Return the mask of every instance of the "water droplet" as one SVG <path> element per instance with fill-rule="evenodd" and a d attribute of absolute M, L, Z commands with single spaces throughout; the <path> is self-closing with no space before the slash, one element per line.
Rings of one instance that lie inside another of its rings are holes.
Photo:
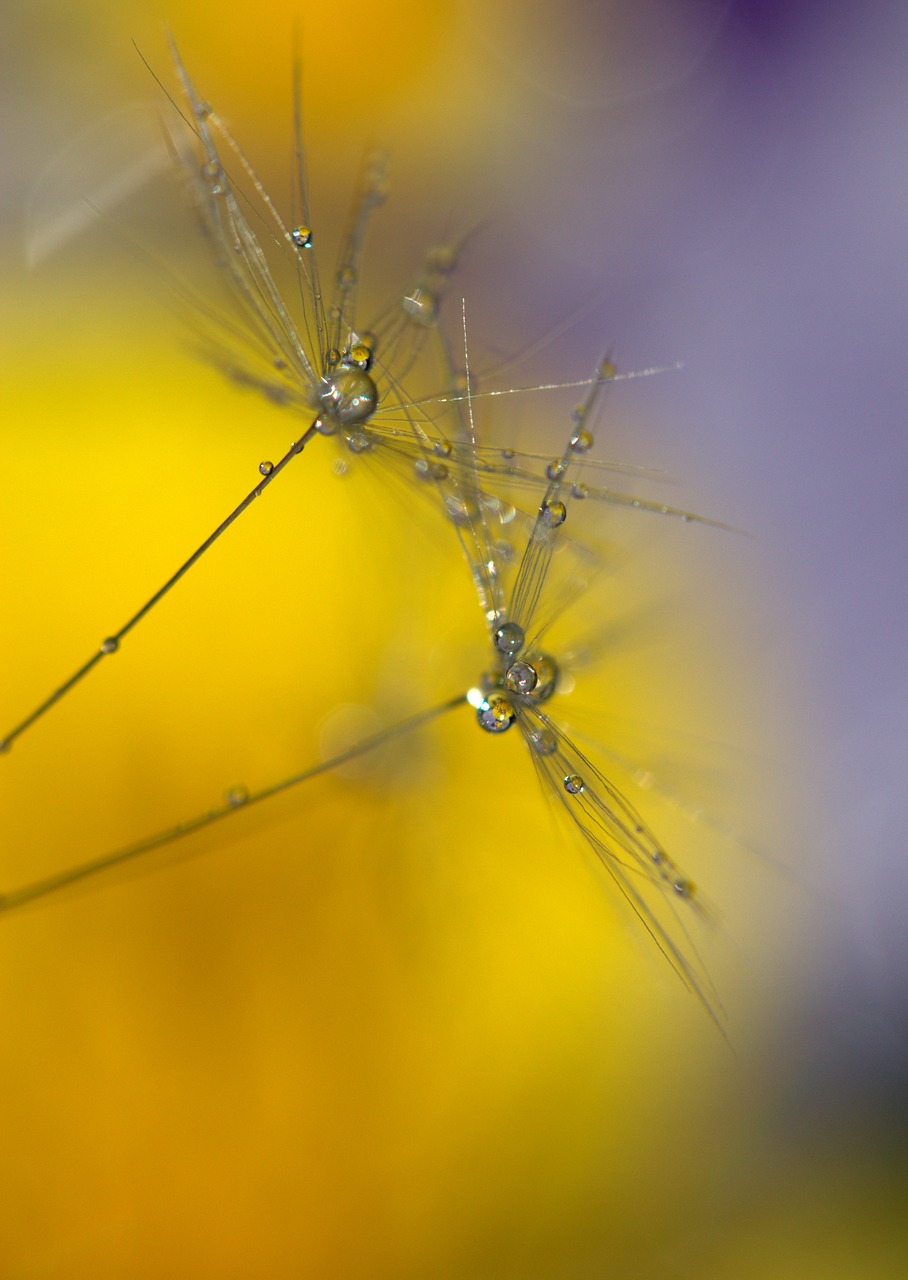
<path fill-rule="evenodd" d="M 344 265 L 338 270 L 337 277 L 337 284 L 343 289 L 352 288 L 356 283 L 356 273 L 353 267 L 349 265 Z"/>
<path fill-rule="evenodd" d="M 447 458 L 451 456 L 452 450 L 451 444 L 446 440 L 439 440 L 441 441 L 436 441 L 433 447 L 435 453 L 439 456 Z"/>
<path fill-rule="evenodd" d="M 673 886 L 674 890 L 680 897 L 687 898 L 692 897 L 695 891 L 694 885 L 688 880 L 680 876 L 674 881 Z"/>
<path fill-rule="evenodd" d="M 455 249 L 448 245 L 433 247 L 426 255 L 426 266 L 428 270 L 446 276 L 452 272 L 458 263 Z"/>
<path fill-rule="evenodd" d="M 578 774 L 572 774 L 565 777 L 563 785 L 566 791 L 570 794 L 574 795 L 582 793 L 585 785 L 583 780 Z"/>
<path fill-rule="evenodd" d="M 592 446 L 593 442 L 593 438 L 590 432 L 585 429 L 580 429 L 574 433 L 570 441 L 570 447 L 572 451 L 578 454 L 586 453 Z"/>
<path fill-rule="evenodd" d="M 574 482 L 571 487 L 571 495 L 576 499 L 582 500 L 588 497 L 589 491 L 587 485 L 581 482 Z"/>
<path fill-rule="evenodd" d="M 551 481 L 555 481 L 561 478 L 564 471 L 564 467 L 560 460 L 556 459 L 547 465 L 545 475 Z"/>
<path fill-rule="evenodd" d="M 241 785 L 236 785 L 229 788 L 225 794 L 225 800 L 228 806 L 232 808 L 240 807 L 248 802 L 249 798 L 249 793 L 247 788 Z"/>
<path fill-rule="evenodd" d="M 336 425 L 347 426 L 363 422 L 371 416 L 377 406 L 378 396 L 376 386 L 370 375 L 356 366 L 344 366 L 323 379 L 317 397 L 318 404 Z"/>
<path fill-rule="evenodd" d="M 525 641 L 525 634 L 523 628 L 515 622 L 506 621 L 497 628 L 493 636 L 493 643 L 499 652 L 509 655 L 514 655 L 521 649 Z"/>
<path fill-rule="evenodd" d="M 524 695 L 534 690 L 538 682 L 538 677 L 535 668 L 529 662 L 517 662 L 508 667 L 505 676 L 505 685 L 511 692 Z"/>
<path fill-rule="evenodd" d="M 609 359 L 605 359 L 600 366 L 599 373 L 600 380 L 613 380 L 617 375 L 617 370 L 615 364 Z"/>
<path fill-rule="evenodd" d="M 373 446 L 373 442 L 365 432 L 361 431 L 355 431 L 346 436 L 346 440 L 347 446 L 352 453 L 357 454 L 361 454 L 370 450 Z"/>
<path fill-rule="evenodd" d="M 328 370 L 334 369 L 340 361 L 340 352 L 335 348 L 329 348 L 326 353 L 325 358 L 325 365 Z"/>
<path fill-rule="evenodd" d="M 100 646 L 100 650 L 103 654 L 108 655 L 116 652 L 119 647 L 119 640 L 115 637 L 107 637 L 102 642 Z"/>
<path fill-rule="evenodd" d="M 535 705 L 543 703 L 549 699 L 554 693 L 558 684 L 559 670 L 556 662 L 548 653 L 540 652 L 530 656 L 528 660 L 532 665 L 538 681 L 526 696 Z"/>
<path fill-rule="evenodd" d="M 260 463 L 258 469 L 263 476 L 269 476 L 275 468 L 271 461 L 265 460 Z"/>
<path fill-rule="evenodd" d="M 273 362 L 273 367 L 278 370 L 283 370 L 287 368 L 287 362 L 281 358 L 275 358 Z"/>
<path fill-rule="evenodd" d="M 472 501 L 455 494 L 445 494 L 444 499 L 446 511 L 449 517 L 455 525 L 463 526 L 470 525 L 478 518 L 479 513 L 477 505 Z"/>
<path fill-rule="evenodd" d="M 581 424 L 585 419 L 587 412 L 587 406 L 584 404 L 579 404 L 573 409 L 571 415 L 572 420 L 577 424 Z"/>
<path fill-rule="evenodd" d="M 439 304 L 437 296 L 430 291 L 417 287 L 412 294 L 404 298 L 402 304 L 404 310 L 416 324 L 428 326 L 434 323 L 438 314 Z"/>
<path fill-rule="evenodd" d="M 344 359 L 344 363 L 354 366 L 364 370 L 368 370 L 371 364 L 372 358 L 372 351 L 370 347 L 364 343 L 358 342 L 351 346 L 345 354 Z"/>
<path fill-rule="evenodd" d="M 544 727 L 532 730 L 528 736 L 528 740 L 531 747 L 537 754 L 544 756 L 553 755 L 557 750 L 557 740 L 553 731 Z"/>
<path fill-rule="evenodd" d="M 301 225 L 292 229 L 290 235 L 293 242 L 298 248 L 310 248 L 312 245 L 312 230 L 307 226 Z"/>
<path fill-rule="evenodd" d="M 208 180 L 210 193 L 215 196 L 221 196 L 225 194 L 225 187 L 223 181 L 223 171 L 221 165 L 216 161 L 212 160 L 205 164 L 202 171 L 204 177 Z"/>
<path fill-rule="evenodd" d="M 563 524 L 566 518 L 566 509 L 563 503 L 557 501 L 549 503 L 544 502 L 540 508 L 540 514 L 543 521 L 549 528 L 556 528 Z"/>
<path fill-rule="evenodd" d="M 512 705 L 506 698 L 500 695 L 492 695 L 478 707 L 477 718 L 480 726 L 488 732 L 497 733 L 503 732 L 510 728 L 516 718 L 516 714 Z"/>

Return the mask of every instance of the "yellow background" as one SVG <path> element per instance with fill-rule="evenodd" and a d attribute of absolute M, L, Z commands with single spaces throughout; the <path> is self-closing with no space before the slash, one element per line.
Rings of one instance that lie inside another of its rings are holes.
<path fill-rule="evenodd" d="M 654 793 L 635 800 L 691 863 L 711 912 L 698 938 L 727 1008 L 730 1049 L 599 878 L 581 842 L 556 823 L 518 741 L 486 739 L 465 709 L 388 748 L 362 777 L 326 777 L 106 880 L 0 919 L 3 1043 L 0 1052 L 0 1274 L 4 1277 L 219 1277 L 460 1278 L 890 1275 L 893 1183 L 860 1144 L 848 1160 L 791 1138 L 791 1097 L 800 1086 L 795 1044 L 817 953 L 797 873 L 800 804 L 787 801 L 772 743 L 799 732 L 760 704 L 758 636 L 768 573 L 753 545 L 679 527 L 642 532 L 625 515 L 607 523 L 622 563 L 580 630 L 618 627 L 617 643 L 582 690 L 611 746 L 664 762 L 664 776 L 705 813 L 698 821 Z M 456 545 L 407 489 L 383 490 L 378 477 L 332 475 L 330 445 L 318 441 L 112 658 L 12 750 L 2 762 L 2 886 L 11 888 L 216 806 L 228 785 L 262 786 L 318 758 L 320 726 L 339 703 L 369 706 L 385 724 L 466 688 L 485 662 L 483 626 Z M 3 345 L 12 360 L 4 391 L 2 724 L 12 723 L 129 614 L 253 483 L 260 458 L 276 458 L 297 430 L 286 416 L 222 381 L 181 347 L 160 276 L 122 240 L 121 224 L 185 275 L 204 280 L 204 247 L 171 194 L 151 190 L 27 275 L 14 217 L 6 228 Z M 533 163 L 539 133 L 556 133 L 574 57 L 589 75 L 582 6 L 567 7 L 562 28 L 539 7 L 398 4 L 304 6 L 301 28 L 312 188 L 326 226 L 342 214 L 363 147 L 376 140 L 392 147 L 392 198 L 370 245 L 376 297 L 392 295 L 426 243 L 490 216 L 498 223 L 478 253 L 520 265 L 504 173 Z M 30 145 L 49 152 L 134 100 L 157 93 L 129 38 L 170 85 L 165 18 L 200 89 L 215 102 L 270 185 L 286 174 L 293 6 L 97 4 L 40 6 L 14 30 L 18 130 L 13 170 L 22 191 L 50 189 Z M 467 302 L 491 364 L 587 301 L 569 285 L 555 300 L 543 263 L 523 263 L 529 284 L 475 269 Z M 533 398 L 487 425 L 559 446 L 571 401 Z M 579 376 L 596 357 L 603 335 L 582 324 L 549 346 L 538 377 Z M 619 400 L 618 442 L 635 462 L 658 466 L 643 392 Z M 693 504 L 734 522 L 710 476 L 697 475 Z M 509 78 L 487 48 L 513 40 L 521 72 Z M 629 55 L 618 37 L 598 62 L 603 85 Z M 524 83 L 548 65 L 557 93 L 537 102 Z M 790 671 L 773 670 L 779 707 L 786 703 Z M 539 313 L 518 326 L 534 287 Z"/>

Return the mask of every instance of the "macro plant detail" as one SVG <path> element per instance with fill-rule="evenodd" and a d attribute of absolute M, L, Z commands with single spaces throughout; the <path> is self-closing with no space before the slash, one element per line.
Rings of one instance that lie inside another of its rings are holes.
<path fill-rule="evenodd" d="M 607 386 L 654 370 L 619 374 L 609 357 L 600 361 L 589 380 L 488 392 L 476 390 L 467 362 L 460 373 L 438 320 L 441 303 L 457 261 L 457 248 L 430 249 L 419 281 L 373 323 L 361 324 L 357 299 L 368 221 L 387 193 L 384 160 L 370 156 L 346 230 L 327 303 L 324 297 L 305 181 L 298 100 L 296 107 L 296 206 L 286 222 L 225 125 L 197 92 L 175 50 L 175 61 L 188 109 L 188 138 L 196 153 L 188 168 L 195 193 L 195 207 L 235 306 L 233 316 L 193 298 L 194 340 L 204 356 L 232 378 L 309 421 L 303 432 L 277 462 L 261 461 L 256 486 L 184 563 L 82 667 L 0 741 L 5 749 L 82 680 L 147 615 L 267 487 L 318 436 L 333 438 L 340 449 L 340 467 L 379 464 L 423 494 L 459 542 L 476 588 L 490 647 L 489 664 L 475 686 L 386 728 L 331 757 L 257 791 L 230 788 L 223 804 L 118 850 L 0 896 L 0 911 L 8 911 L 162 848 L 417 729 L 453 709 L 471 706 L 478 729 L 495 738 L 516 726 L 545 793 L 555 800 L 686 985 L 716 1018 L 718 1002 L 690 941 L 680 912 L 696 906 L 696 891 L 634 807 L 561 724 L 562 656 L 548 645 L 551 623 L 579 600 L 600 565 L 597 555 L 572 534 L 575 510 L 601 504 L 725 528 L 692 512 L 634 496 L 602 481 L 609 464 L 591 461 L 594 421 Z M 555 459 L 482 443 L 475 419 L 495 395 L 573 385 L 584 388 L 587 396 L 572 416 L 567 442 Z M 447 367 L 445 388 L 432 398 L 411 398 L 403 386 L 432 339 Z M 173 143 L 174 156 L 186 164 L 183 143 Z"/>

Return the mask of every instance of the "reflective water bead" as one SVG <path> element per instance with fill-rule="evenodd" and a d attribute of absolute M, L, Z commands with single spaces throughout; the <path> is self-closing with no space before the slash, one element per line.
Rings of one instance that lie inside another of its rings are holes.
<path fill-rule="evenodd" d="M 554 754 L 557 750 L 557 739 L 553 731 L 544 727 L 532 730 L 528 737 L 531 748 L 539 755 L 546 756 Z"/>
<path fill-rule="evenodd" d="M 247 788 L 241 785 L 236 785 L 228 789 L 225 795 L 226 803 L 232 808 L 240 807 L 248 802 L 249 798 L 249 793 Z"/>
<path fill-rule="evenodd" d="M 518 662 L 511 665 L 505 673 L 505 685 L 511 692 L 521 694 L 528 694 L 537 686 L 538 678 L 535 668 L 529 662 Z"/>
<path fill-rule="evenodd" d="M 267 476 L 271 474 L 273 470 L 273 462 L 265 460 L 260 463 L 258 469 L 263 476 Z"/>
<path fill-rule="evenodd" d="M 564 465 L 557 459 L 549 463 L 546 468 L 546 477 L 551 481 L 559 480 L 564 471 Z"/>
<path fill-rule="evenodd" d="M 525 642 L 525 634 L 523 628 L 515 622 L 507 621 L 499 626 L 494 633 L 493 640 L 495 647 L 499 652 L 509 655 L 514 655 L 520 650 Z"/>
<path fill-rule="evenodd" d="M 336 425 L 348 426 L 363 422 L 374 412 L 378 401 L 377 389 L 370 375 L 356 366 L 345 366 L 323 379 L 317 397 L 317 402 Z"/>
<path fill-rule="evenodd" d="M 570 443 L 570 447 L 573 452 L 580 454 L 587 452 L 592 446 L 593 442 L 593 438 L 590 432 L 585 429 L 578 429 L 571 438 Z"/>
<path fill-rule="evenodd" d="M 680 897 L 689 898 L 694 895 L 694 885 L 688 880 L 680 877 L 674 881 L 673 886 L 674 890 Z"/>
<path fill-rule="evenodd" d="M 455 494 L 446 494 L 444 498 L 445 506 L 448 515 L 454 524 L 461 526 L 471 525 L 478 517 L 479 513 L 477 505 L 472 501 Z"/>
<path fill-rule="evenodd" d="M 477 717 L 479 725 L 488 732 L 497 733 L 503 732 L 510 728 L 516 718 L 516 714 L 512 705 L 506 698 L 500 695 L 492 695 L 477 709 Z"/>
<path fill-rule="evenodd" d="M 501 451 L 501 455 L 504 460 L 509 461 L 513 460 L 515 456 L 515 450 L 508 448 L 506 448 Z"/>
<path fill-rule="evenodd" d="M 575 795 L 583 792 L 585 785 L 583 780 L 578 774 L 572 774 L 565 777 L 563 785 L 566 791 L 570 794 Z"/>
<path fill-rule="evenodd" d="M 312 230 L 307 226 L 301 225 L 292 229 L 290 233 L 291 239 L 296 246 L 302 248 L 310 248 L 312 245 Z"/>
<path fill-rule="evenodd" d="M 340 287 L 344 289 L 351 288 L 356 284 L 356 272 L 350 265 L 344 265 L 338 270 L 337 277 L 337 282 Z"/>
<path fill-rule="evenodd" d="M 556 528 L 563 524 L 566 518 L 566 509 L 563 503 L 557 501 L 549 503 L 544 502 L 540 508 L 540 515 L 544 523 L 550 528 Z"/>
<path fill-rule="evenodd" d="M 581 482 L 574 482 L 571 487 L 571 495 L 576 499 L 582 500 L 588 497 L 589 491 L 587 485 Z"/>
<path fill-rule="evenodd" d="M 530 655 L 529 660 L 537 676 L 537 683 L 527 695 L 531 702 L 538 705 L 548 700 L 554 693 L 557 687 L 559 671 L 556 661 L 548 654 L 542 652 Z"/>
<path fill-rule="evenodd" d="M 373 355 L 372 350 L 366 343 L 358 342 L 351 346 L 344 356 L 344 363 L 368 370 L 371 364 Z"/>
<path fill-rule="evenodd" d="M 440 440 L 435 442 L 433 449 L 437 455 L 445 458 L 450 457 L 452 450 L 451 444 L 446 440 Z"/>
<path fill-rule="evenodd" d="M 356 431 L 346 435 L 346 443 L 349 450 L 355 454 L 361 454 L 368 451 L 373 447 L 373 443 L 369 436 L 363 431 Z"/>
<path fill-rule="evenodd" d="M 102 642 L 100 646 L 100 650 L 103 654 L 108 655 L 116 652 L 119 647 L 119 640 L 115 637 L 107 637 Z"/>
<path fill-rule="evenodd" d="M 414 464 L 414 472 L 418 478 L 427 481 L 442 481 L 448 477 L 448 467 L 443 463 L 432 461 L 421 457 Z"/>

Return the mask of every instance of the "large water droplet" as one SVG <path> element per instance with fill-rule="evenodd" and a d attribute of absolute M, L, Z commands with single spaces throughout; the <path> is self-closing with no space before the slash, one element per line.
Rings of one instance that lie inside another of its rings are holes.
<path fill-rule="evenodd" d="M 557 664 L 549 654 L 541 652 L 530 656 L 528 660 L 531 664 L 537 678 L 536 684 L 526 695 L 532 703 L 538 705 L 548 700 L 553 694 L 557 687 L 559 672 Z"/>
<path fill-rule="evenodd" d="M 376 386 L 370 375 L 364 370 L 354 366 L 344 366 L 322 379 L 317 398 L 317 402 L 334 424 L 344 426 L 354 425 L 365 421 L 371 416 L 377 406 L 378 396 Z"/>
<path fill-rule="evenodd" d="M 529 662 L 518 662 L 509 666 L 505 674 L 505 685 L 511 692 L 523 695 L 529 694 L 537 686 L 538 678 L 535 668 Z"/>
<path fill-rule="evenodd" d="M 583 780 L 578 774 L 572 774 L 565 777 L 563 785 L 565 790 L 570 794 L 574 795 L 582 793 L 585 785 Z"/>
<path fill-rule="evenodd" d="M 572 451 L 578 454 L 582 454 L 588 451 L 592 446 L 593 442 L 593 438 L 590 432 L 585 429 L 578 429 L 571 438 L 570 443 L 570 447 Z"/>
<path fill-rule="evenodd" d="M 271 461 L 265 460 L 260 463 L 258 469 L 263 476 L 268 476 L 274 471 L 274 465 Z"/>

